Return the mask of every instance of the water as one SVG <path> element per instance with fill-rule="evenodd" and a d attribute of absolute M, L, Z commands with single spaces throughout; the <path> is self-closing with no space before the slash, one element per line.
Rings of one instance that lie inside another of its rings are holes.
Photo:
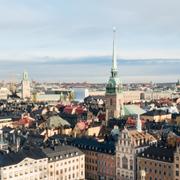
<path fill-rule="evenodd" d="M 110 73 L 111 66 L 111 62 L 110 58 L 104 57 L 99 58 L 89 58 L 70 60 L 69 59 L 59 60 L 49 59 L 45 61 L 19 62 L 10 61 L 6 62 L 0 62 L 0 80 L 13 80 L 20 81 L 24 70 L 27 70 L 29 74 L 31 80 L 41 81 L 62 82 L 85 82 L 83 81 L 102 83 L 107 81 L 109 77 Z M 174 82 L 180 79 L 180 60 L 167 60 L 159 59 L 157 60 L 119 60 L 118 65 L 119 75 L 124 83 L 129 82 L 151 82 L 149 81 L 158 82 Z"/>

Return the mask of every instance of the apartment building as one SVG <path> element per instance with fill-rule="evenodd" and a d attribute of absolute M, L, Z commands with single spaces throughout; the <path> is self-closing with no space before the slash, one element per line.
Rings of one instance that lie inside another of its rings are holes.
<path fill-rule="evenodd" d="M 48 159 L 44 153 L 39 149 L 37 148 L 27 147 L 17 152 L 13 152 L 5 153 L 1 152 L 0 155 L 0 179 L 3 180 L 48 180 L 48 175 L 47 171 L 48 163 Z"/>
<path fill-rule="evenodd" d="M 85 155 L 77 148 L 65 145 L 59 145 L 51 147 L 50 147 L 42 149 L 42 150 L 46 155 L 48 158 L 48 180 L 84 180 L 85 178 Z"/>

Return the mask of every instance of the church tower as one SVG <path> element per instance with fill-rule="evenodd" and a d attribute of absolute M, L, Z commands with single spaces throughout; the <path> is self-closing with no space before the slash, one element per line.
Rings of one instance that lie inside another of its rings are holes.
<path fill-rule="evenodd" d="M 30 98 L 31 97 L 30 90 L 30 82 L 28 76 L 28 74 L 25 70 L 23 74 L 22 87 L 22 97 L 23 99 Z"/>
<path fill-rule="evenodd" d="M 114 27 L 113 32 L 113 47 L 112 62 L 111 75 L 108 82 L 106 86 L 106 92 L 105 96 L 106 102 L 106 118 L 107 122 L 110 118 L 118 118 L 124 115 L 123 101 L 122 84 L 119 77 L 118 78 L 117 60 L 116 53 L 115 38 L 116 30 Z"/>

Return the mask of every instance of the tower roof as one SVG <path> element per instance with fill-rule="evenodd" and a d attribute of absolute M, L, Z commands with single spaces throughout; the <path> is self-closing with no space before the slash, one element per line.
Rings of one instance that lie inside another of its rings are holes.
<path fill-rule="evenodd" d="M 29 72 L 25 71 L 23 73 L 23 80 L 28 81 L 29 80 L 28 73 Z"/>
<path fill-rule="evenodd" d="M 110 78 L 106 87 L 106 93 L 117 93 L 121 92 L 122 88 L 122 84 L 118 76 L 117 63 L 116 48 L 115 42 L 115 38 L 116 30 L 114 26 L 113 31 L 113 45 L 112 60 L 111 74 Z"/>

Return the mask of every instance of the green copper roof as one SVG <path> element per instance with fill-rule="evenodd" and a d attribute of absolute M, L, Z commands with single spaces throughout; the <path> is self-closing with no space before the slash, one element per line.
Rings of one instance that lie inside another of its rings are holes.
<path fill-rule="evenodd" d="M 28 72 L 24 71 L 23 75 L 23 79 L 24 81 L 28 81 L 29 80 L 28 76 Z"/>
<path fill-rule="evenodd" d="M 136 105 L 124 105 L 124 115 L 126 116 L 140 114 L 146 113 L 145 112 L 143 109 Z"/>

